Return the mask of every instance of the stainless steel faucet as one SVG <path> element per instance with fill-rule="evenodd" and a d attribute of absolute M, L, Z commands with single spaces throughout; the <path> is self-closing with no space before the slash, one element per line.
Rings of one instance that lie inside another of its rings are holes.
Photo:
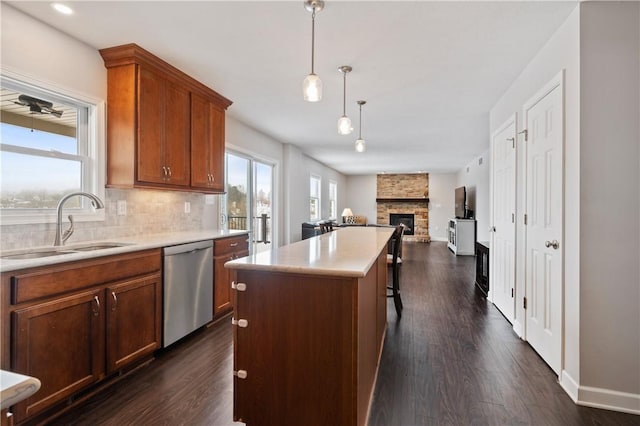
<path fill-rule="evenodd" d="M 57 220 L 55 240 L 53 246 L 62 246 L 73 233 L 74 229 L 73 215 L 69 215 L 68 218 L 70 222 L 69 228 L 63 232 L 62 229 L 62 212 L 64 203 L 70 198 L 74 196 L 83 196 L 89 198 L 92 204 L 96 209 L 100 209 L 104 208 L 104 203 L 96 195 L 86 192 L 74 192 L 62 197 L 57 206 Z"/>

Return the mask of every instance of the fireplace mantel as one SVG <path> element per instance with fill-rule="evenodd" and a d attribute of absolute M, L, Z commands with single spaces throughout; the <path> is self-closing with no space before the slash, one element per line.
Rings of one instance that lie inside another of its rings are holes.
<path fill-rule="evenodd" d="M 429 198 L 424 197 L 420 198 L 408 198 L 404 197 L 406 198 L 376 198 L 376 202 L 380 203 L 391 202 L 423 202 L 427 203 L 429 202 Z"/>

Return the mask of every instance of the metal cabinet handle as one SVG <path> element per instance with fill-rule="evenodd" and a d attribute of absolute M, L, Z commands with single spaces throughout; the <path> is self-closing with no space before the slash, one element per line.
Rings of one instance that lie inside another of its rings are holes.
<path fill-rule="evenodd" d="M 162 166 L 162 174 L 163 178 L 166 178 L 167 176 L 167 170 L 166 166 Z"/>
<path fill-rule="evenodd" d="M 114 301 L 111 311 L 115 311 L 117 307 L 117 298 L 116 293 L 112 291 L 112 293 L 111 294 Z"/>
<path fill-rule="evenodd" d="M 95 309 L 93 309 L 93 312 L 94 316 L 98 316 L 99 314 L 100 308 L 100 304 L 98 296 L 94 296 L 94 300 L 96 305 Z"/>
<path fill-rule="evenodd" d="M 246 284 L 244 283 L 237 283 L 234 281 L 232 281 L 231 285 L 232 289 L 239 291 L 246 291 Z"/>
<path fill-rule="evenodd" d="M 167 167 L 168 171 L 168 176 L 170 177 L 172 176 L 171 167 Z"/>
<path fill-rule="evenodd" d="M 241 328 L 245 328 L 248 327 L 248 320 L 244 319 L 235 320 L 235 318 L 232 318 L 232 325 L 236 325 Z"/>
<path fill-rule="evenodd" d="M 236 241 L 235 243 L 231 243 L 230 246 L 230 247 L 234 247 L 238 246 L 238 244 Z"/>
<path fill-rule="evenodd" d="M 559 247 L 559 242 L 556 240 L 552 240 L 554 241 L 545 241 L 545 247 L 549 248 L 550 247 L 557 250 Z"/>

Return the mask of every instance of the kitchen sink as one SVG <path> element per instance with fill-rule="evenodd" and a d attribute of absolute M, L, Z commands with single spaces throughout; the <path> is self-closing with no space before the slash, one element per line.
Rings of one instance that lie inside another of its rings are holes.
<path fill-rule="evenodd" d="M 30 250 L 22 250 L 10 252 L 4 254 L 0 254 L 0 259 L 15 260 L 32 259 L 48 257 L 81 252 L 107 249 L 131 245 L 133 243 L 105 242 L 98 242 L 94 243 L 67 247 L 63 246 L 55 248 Z"/>
<path fill-rule="evenodd" d="M 5 259 L 13 260 L 30 259 L 40 258 L 61 255 L 65 254 L 74 253 L 73 251 L 64 250 L 50 250 L 46 251 L 37 251 L 20 253 L 1 255 L 0 258 Z"/>
<path fill-rule="evenodd" d="M 77 251 L 89 251 L 106 249 L 111 248 L 121 247 L 131 245 L 130 243 L 114 243 L 108 242 L 106 243 L 98 243 L 73 247 L 69 247 L 70 250 Z"/>

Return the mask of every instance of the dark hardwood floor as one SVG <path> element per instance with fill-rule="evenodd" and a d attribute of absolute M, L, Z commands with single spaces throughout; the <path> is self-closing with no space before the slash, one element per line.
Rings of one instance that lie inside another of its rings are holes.
<path fill-rule="evenodd" d="M 389 298 L 388 327 L 370 419 L 369 426 L 436 425 L 640 425 L 640 416 L 576 406 L 560 387 L 554 374 L 532 349 L 512 332 L 510 325 L 493 305 L 484 299 L 474 285 L 474 256 L 455 256 L 446 249 L 446 243 L 434 242 L 430 244 L 404 243 L 401 285 L 404 308 L 402 320 L 397 320 L 393 304 Z M 153 362 L 54 422 L 67 425 L 232 425 L 232 337 L 230 321 L 228 319 L 194 335 L 162 354 Z"/>

